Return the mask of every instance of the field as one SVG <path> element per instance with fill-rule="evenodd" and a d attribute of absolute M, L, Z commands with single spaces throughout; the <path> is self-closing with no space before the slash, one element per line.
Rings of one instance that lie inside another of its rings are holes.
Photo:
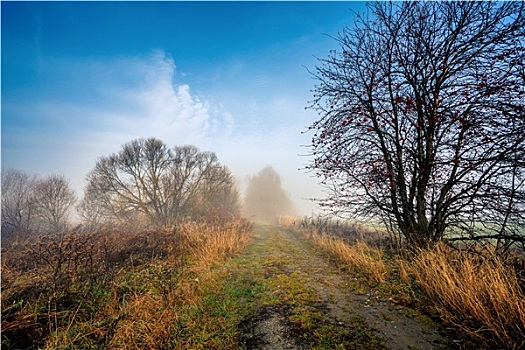
<path fill-rule="evenodd" d="M 283 218 L 279 224 L 253 224 L 242 220 L 221 226 L 191 223 L 172 230 L 134 233 L 115 231 L 89 233 L 72 233 L 37 238 L 30 244 L 13 247 L 2 255 L 2 348 L 13 349 L 387 349 L 518 349 L 523 347 L 525 338 L 525 299 L 519 274 L 510 265 L 486 254 L 470 255 L 443 246 L 411 256 L 399 250 L 390 238 L 368 228 L 341 224 L 301 225 L 301 220 Z"/>

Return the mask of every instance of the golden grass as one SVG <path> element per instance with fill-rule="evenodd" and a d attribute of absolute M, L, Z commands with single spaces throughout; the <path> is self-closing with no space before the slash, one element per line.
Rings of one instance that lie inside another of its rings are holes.
<path fill-rule="evenodd" d="M 380 248 L 372 247 L 363 242 L 358 242 L 354 245 L 350 245 L 337 238 L 331 236 L 327 234 L 313 235 L 314 242 L 345 265 L 350 270 L 363 275 L 377 282 L 384 282 L 388 271 L 385 261 L 384 251 Z"/>
<path fill-rule="evenodd" d="M 525 294 L 519 285 L 517 276 L 514 269 L 503 264 L 499 259 L 489 256 L 480 257 L 454 251 L 443 245 L 437 245 L 434 249 L 421 252 L 413 262 L 411 270 L 417 281 L 426 293 L 443 320 L 453 324 L 474 337 L 482 340 L 491 339 L 512 349 L 522 348 L 525 344 Z"/>
<path fill-rule="evenodd" d="M 110 349 L 158 349 L 169 340 L 170 334 L 168 324 L 177 322 L 177 315 L 176 310 L 166 307 L 159 296 L 147 294 L 141 295 L 134 295 L 126 304 L 121 311 L 126 315 L 119 323 L 109 343 L 105 348 Z"/>
<path fill-rule="evenodd" d="M 445 323 L 454 325 L 461 333 L 465 333 L 487 348 L 521 349 L 525 347 L 525 294 L 519 283 L 519 279 L 514 269 L 504 264 L 501 260 L 490 254 L 481 255 L 453 250 L 443 244 L 438 244 L 432 249 L 420 251 L 416 256 L 409 259 L 400 255 L 388 257 L 381 248 L 371 246 L 361 241 L 351 244 L 327 234 L 305 231 L 305 235 L 309 237 L 320 247 L 338 260 L 348 270 L 359 275 L 376 284 L 382 291 L 388 293 L 392 300 L 417 306 L 423 300 L 427 305 L 420 304 L 423 310 L 429 306 L 438 314 Z"/>
<path fill-rule="evenodd" d="M 251 226 L 245 222 L 238 221 L 227 226 L 221 227 L 209 227 L 205 224 L 194 224 L 186 225 L 181 228 L 181 237 L 187 244 L 188 253 L 192 258 L 196 265 L 207 267 L 227 257 L 245 247 L 249 240 L 248 230 Z"/>

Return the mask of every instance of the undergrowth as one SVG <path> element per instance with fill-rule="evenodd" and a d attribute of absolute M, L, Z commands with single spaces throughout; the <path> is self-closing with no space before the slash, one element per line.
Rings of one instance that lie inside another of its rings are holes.
<path fill-rule="evenodd" d="M 374 288 L 393 301 L 414 307 L 432 315 L 437 315 L 445 324 L 454 326 L 458 334 L 466 334 L 469 342 L 483 348 L 520 349 L 525 348 L 525 294 L 522 281 L 513 266 L 489 251 L 475 254 L 441 244 L 415 254 L 393 249 L 391 245 L 383 244 L 388 240 L 358 239 L 358 237 L 366 237 L 366 232 L 351 232 L 349 240 L 348 229 L 341 235 L 336 228 L 325 223 L 322 227 L 315 225 L 295 225 L 300 220 L 287 218 L 281 222 L 300 229 L 306 237 L 310 239 L 352 273 L 361 277 L 368 286 Z"/>
<path fill-rule="evenodd" d="M 209 272 L 213 266 L 243 249 L 249 241 L 250 223 L 240 220 L 220 226 L 191 223 L 180 226 L 173 230 L 161 230 L 137 233 L 114 231 L 87 233 L 64 233 L 39 237 L 23 245 L 11 247 L 2 253 L 2 348 L 11 349 L 186 349 L 192 341 L 212 347 L 225 348 L 224 342 L 236 343 L 234 337 L 224 337 L 233 326 L 219 321 L 225 317 L 198 318 L 203 309 L 213 308 L 205 312 L 213 315 L 218 308 L 221 315 L 229 306 L 213 299 L 208 292 L 220 290 L 224 282 L 217 274 Z M 216 336 L 196 340 L 204 329 L 217 329 Z"/>

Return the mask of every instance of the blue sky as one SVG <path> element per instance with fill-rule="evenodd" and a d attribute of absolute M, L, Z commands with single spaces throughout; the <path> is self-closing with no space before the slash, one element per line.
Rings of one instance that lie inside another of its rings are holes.
<path fill-rule="evenodd" d="M 328 36 L 335 36 L 344 26 L 352 26 L 353 11 L 364 11 L 363 2 L 11 2 L 1 1 L 1 36 L 2 72 L 1 79 L 2 167 L 19 169 L 44 176 L 55 173 L 68 177 L 80 196 L 85 183 L 85 177 L 99 158 L 117 152 L 122 144 L 139 137 L 157 137 L 170 146 L 191 144 L 216 153 L 222 163 L 230 168 L 243 189 L 247 178 L 269 164 L 281 175 L 283 184 L 301 212 L 308 213 L 315 207 L 305 198 L 322 196 L 322 191 L 310 174 L 297 169 L 306 166 L 310 134 L 301 134 L 317 117 L 315 111 L 306 109 L 315 82 L 306 69 L 314 69 L 317 57 L 324 58 L 338 44 Z"/>

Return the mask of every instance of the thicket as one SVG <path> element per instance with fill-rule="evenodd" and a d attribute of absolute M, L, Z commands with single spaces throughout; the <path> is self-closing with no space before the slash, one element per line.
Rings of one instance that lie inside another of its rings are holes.
<path fill-rule="evenodd" d="M 184 327 L 181 312 L 183 306 L 199 304 L 200 276 L 215 263 L 240 250 L 247 244 L 251 223 L 242 219 L 219 225 L 207 223 L 186 223 L 178 225 L 173 229 L 159 229 L 150 231 L 132 232 L 115 229 L 90 232 L 65 232 L 34 237 L 2 251 L 2 349 L 61 349 L 87 349 L 96 348 L 121 349 L 176 348 L 178 328 Z"/>

